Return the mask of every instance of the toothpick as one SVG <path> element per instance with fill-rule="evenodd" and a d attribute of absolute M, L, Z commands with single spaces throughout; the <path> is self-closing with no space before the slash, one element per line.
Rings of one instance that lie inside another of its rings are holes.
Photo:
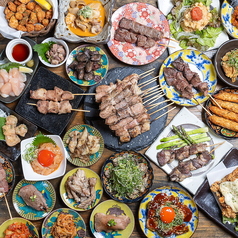
<path fill-rule="evenodd" d="M 160 118 L 168 113 L 176 108 L 176 106 L 172 108 L 166 112 L 162 114 L 153 120 L 150 122 L 152 122 Z"/>

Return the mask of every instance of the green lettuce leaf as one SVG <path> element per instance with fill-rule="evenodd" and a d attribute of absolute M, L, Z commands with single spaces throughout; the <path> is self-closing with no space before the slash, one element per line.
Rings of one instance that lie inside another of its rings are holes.
<path fill-rule="evenodd" d="M 0 69 L 5 69 L 8 73 L 10 69 L 13 68 L 19 68 L 19 66 L 24 66 L 22 64 L 10 62 L 5 64 L 0 65 Z"/>
<path fill-rule="evenodd" d="M 33 50 L 38 53 L 39 56 L 45 61 L 49 63 L 49 62 L 46 56 L 46 53 L 51 47 L 55 42 L 49 41 L 50 42 L 40 43 L 42 44 L 37 44 L 33 46 Z"/>

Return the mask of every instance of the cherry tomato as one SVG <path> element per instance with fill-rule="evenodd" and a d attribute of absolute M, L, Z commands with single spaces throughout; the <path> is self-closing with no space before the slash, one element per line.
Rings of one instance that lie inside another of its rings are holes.
<path fill-rule="evenodd" d="M 191 12 L 190 12 L 192 20 L 197 21 L 201 20 L 203 16 L 203 14 L 202 10 L 198 7 L 193 7 L 195 8 L 192 8 Z"/>
<path fill-rule="evenodd" d="M 160 218 L 162 222 L 166 223 L 170 223 L 174 220 L 175 216 L 175 212 L 173 208 L 169 207 L 163 207 L 160 212 Z"/>
<path fill-rule="evenodd" d="M 46 167 L 50 166 L 54 161 L 55 154 L 52 152 L 48 150 L 41 150 L 38 154 L 38 158 L 37 158 L 39 163 L 43 166 Z"/>

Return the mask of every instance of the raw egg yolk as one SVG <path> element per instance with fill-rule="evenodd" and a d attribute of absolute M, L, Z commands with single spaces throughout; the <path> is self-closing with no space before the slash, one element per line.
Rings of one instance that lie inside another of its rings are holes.
<path fill-rule="evenodd" d="M 41 150 L 38 154 L 38 158 L 37 158 L 39 163 L 43 166 L 46 167 L 50 166 L 54 161 L 55 154 L 52 152 L 48 150 Z"/>
<path fill-rule="evenodd" d="M 167 224 L 167 223 L 171 223 L 174 220 L 175 216 L 175 212 L 173 208 L 169 207 L 163 207 L 160 212 L 160 217 L 161 221 Z"/>

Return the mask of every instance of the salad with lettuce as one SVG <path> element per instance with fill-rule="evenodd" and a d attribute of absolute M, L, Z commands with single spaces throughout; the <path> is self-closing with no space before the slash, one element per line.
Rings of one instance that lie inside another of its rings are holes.
<path fill-rule="evenodd" d="M 214 46 L 217 38 L 222 31 L 223 31 L 223 27 L 221 23 L 220 17 L 216 8 L 211 7 L 212 0 L 173 0 L 174 7 L 166 18 L 170 21 L 170 30 L 173 37 L 180 42 L 179 44 L 181 48 L 185 49 L 189 47 L 195 48 L 201 51 L 205 51 Z M 202 2 L 206 6 L 210 7 L 210 12 L 212 16 L 209 22 L 205 28 L 202 31 L 186 32 L 181 27 L 180 23 L 183 17 L 183 13 L 186 9 L 192 7 L 190 6 L 197 2 Z"/>

